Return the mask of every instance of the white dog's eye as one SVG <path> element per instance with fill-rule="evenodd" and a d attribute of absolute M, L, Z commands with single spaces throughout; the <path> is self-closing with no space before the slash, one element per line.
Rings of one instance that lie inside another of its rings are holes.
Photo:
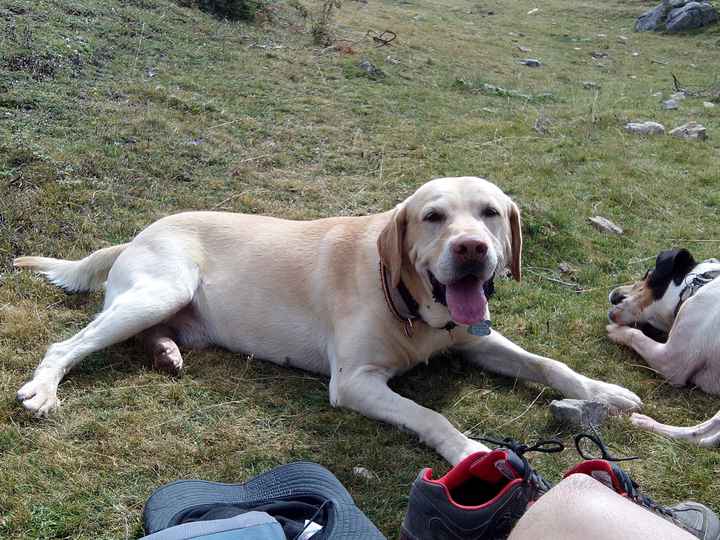
<path fill-rule="evenodd" d="M 434 210 L 431 210 L 424 215 L 423 220 L 429 222 L 433 223 L 437 223 L 441 222 L 446 218 L 443 214 Z"/>
<path fill-rule="evenodd" d="M 500 213 L 496 208 L 489 206 L 485 208 L 484 208 L 481 214 L 485 217 L 492 217 L 500 215 Z"/>

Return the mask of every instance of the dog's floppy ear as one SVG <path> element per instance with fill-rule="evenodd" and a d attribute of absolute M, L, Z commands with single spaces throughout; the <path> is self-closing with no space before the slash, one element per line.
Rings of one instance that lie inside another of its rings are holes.
<path fill-rule="evenodd" d="M 404 244 L 405 232 L 407 224 L 406 217 L 406 211 L 404 205 L 398 205 L 393 213 L 389 222 L 379 235 L 377 243 L 381 263 L 386 267 L 389 272 L 390 278 L 390 283 L 393 287 L 397 287 L 401 278 L 401 272 L 404 254 Z"/>
<path fill-rule="evenodd" d="M 654 297 L 657 299 L 663 296 L 667 288 L 672 280 L 678 286 L 685 277 L 697 264 L 693 257 L 687 249 L 673 249 L 661 252 L 657 257 L 655 267 L 648 278 L 648 284 L 653 291 Z"/>
<path fill-rule="evenodd" d="M 509 241 L 510 251 L 510 267 L 513 278 L 517 281 L 521 281 L 522 239 L 521 221 L 519 209 L 515 203 L 510 200 L 508 214 L 510 237 Z"/>

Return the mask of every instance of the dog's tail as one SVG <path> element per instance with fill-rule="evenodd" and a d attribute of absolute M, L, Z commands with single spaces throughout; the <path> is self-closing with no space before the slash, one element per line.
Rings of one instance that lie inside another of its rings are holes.
<path fill-rule="evenodd" d="M 110 269 L 117 258 L 129 245 L 128 243 L 101 249 L 78 261 L 72 261 L 43 257 L 29 256 L 16 258 L 13 263 L 16 268 L 27 268 L 45 275 L 49 281 L 69 292 L 84 292 L 100 288 L 106 280 Z"/>

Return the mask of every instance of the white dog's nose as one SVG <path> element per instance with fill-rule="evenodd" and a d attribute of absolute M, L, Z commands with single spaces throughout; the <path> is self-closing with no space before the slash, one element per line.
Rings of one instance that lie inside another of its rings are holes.
<path fill-rule="evenodd" d="M 475 261 L 479 262 L 485 259 L 488 249 L 488 244 L 479 238 L 473 237 L 466 237 L 454 241 L 451 247 L 454 256 L 459 262 Z"/>

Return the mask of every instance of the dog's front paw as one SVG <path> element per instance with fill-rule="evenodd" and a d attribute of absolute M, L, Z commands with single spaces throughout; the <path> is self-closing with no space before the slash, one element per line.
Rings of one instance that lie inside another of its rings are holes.
<path fill-rule="evenodd" d="M 20 388 L 17 394 L 17 399 L 22 402 L 23 407 L 38 417 L 47 417 L 52 411 L 58 407 L 59 403 L 57 396 L 57 385 L 50 382 L 33 379 Z"/>
<path fill-rule="evenodd" d="M 623 345 L 629 346 L 632 338 L 633 332 L 637 332 L 637 330 L 627 326 L 618 325 L 613 323 L 606 326 L 608 338 L 615 343 Z"/>
<path fill-rule="evenodd" d="M 620 386 L 614 384 L 597 381 L 591 381 L 586 391 L 586 395 L 584 399 L 601 402 L 609 406 L 612 413 L 636 411 L 642 408 L 643 404 L 641 399 L 633 392 Z"/>

